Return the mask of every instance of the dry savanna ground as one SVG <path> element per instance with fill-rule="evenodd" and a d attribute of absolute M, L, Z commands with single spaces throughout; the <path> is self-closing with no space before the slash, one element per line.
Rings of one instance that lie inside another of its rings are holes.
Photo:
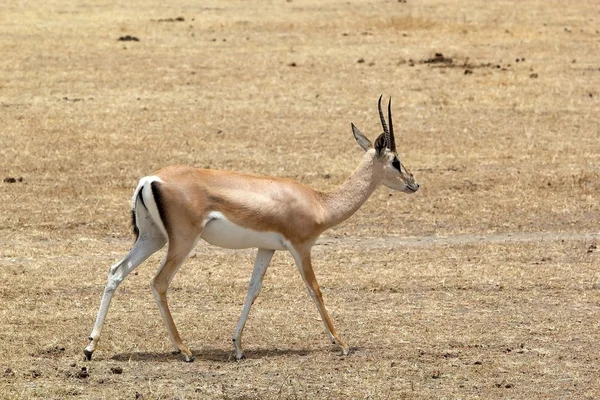
<path fill-rule="evenodd" d="M 189 1 L 48 1 L 1 2 L 0 7 L 0 304 L 0 398 L 175 399 L 422 399 L 481 398 L 555 399 L 600 397 L 600 346 L 598 268 L 600 161 L 600 11 L 596 1 L 373 0 Z M 373 139 L 380 131 L 375 102 L 381 93 L 393 96 L 398 147 L 404 163 L 415 175 L 422 189 L 410 196 L 381 187 L 353 218 L 326 233 L 314 248 L 315 269 L 336 327 L 352 348 L 346 357 L 329 343 L 322 324 L 289 254 L 276 253 L 243 335 L 247 360 L 232 361 L 231 335 L 241 311 L 255 250 L 232 251 L 201 244 L 173 281 L 170 300 L 175 322 L 197 359 L 189 365 L 174 355 L 148 285 L 163 254 L 157 252 L 119 287 L 92 362 L 83 361 L 83 350 L 94 321 L 109 267 L 130 248 L 129 199 L 138 179 L 172 163 L 290 177 L 323 191 L 341 184 L 359 162 L 362 153 L 351 136 L 350 121 Z"/>

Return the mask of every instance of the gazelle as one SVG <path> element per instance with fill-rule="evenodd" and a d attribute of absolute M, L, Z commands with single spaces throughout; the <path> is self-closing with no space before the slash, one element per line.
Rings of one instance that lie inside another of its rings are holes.
<path fill-rule="evenodd" d="M 172 344 L 188 363 L 194 360 L 192 352 L 182 341 L 169 310 L 167 299 L 167 289 L 176 272 L 200 239 L 217 246 L 233 249 L 258 248 L 257 254 L 241 316 L 233 334 L 233 342 L 236 360 L 243 358 L 241 336 L 252 305 L 259 293 L 265 272 L 275 251 L 286 250 L 290 252 L 325 325 L 331 341 L 340 347 L 344 355 L 348 354 L 349 348 L 336 331 L 323 302 L 323 298 L 312 267 L 311 248 L 323 232 L 347 219 L 359 209 L 380 184 L 407 193 L 415 193 L 419 188 L 412 175 L 402 164 L 396 151 L 391 111 L 391 97 L 388 106 L 389 130 L 382 110 L 380 96 L 378 106 L 383 132 L 373 144 L 351 123 L 353 134 L 358 143 L 366 152 L 360 164 L 348 179 L 336 189 L 327 193 L 316 191 L 298 182 L 288 179 L 251 175 L 227 171 L 201 169 L 183 166 L 170 166 L 140 180 L 132 198 L 132 222 L 135 239 L 133 247 L 125 257 L 110 268 L 96 321 L 84 352 L 87 359 L 91 360 L 114 292 L 126 276 L 152 254 L 168 244 L 167 253 L 151 283 L 152 290 Z"/>

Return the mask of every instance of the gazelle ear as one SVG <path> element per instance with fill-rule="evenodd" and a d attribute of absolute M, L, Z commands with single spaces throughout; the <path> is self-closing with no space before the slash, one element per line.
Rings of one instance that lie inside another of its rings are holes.
<path fill-rule="evenodd" d="M 361 148 L 365 151 L 368 151 L 371 147 L 372 149 L 372 144 L 370 140 L 358 130 L 358 129 L 352 122 L 351 125 L 353 133 L 353 134 L 357 142 Z"/>
<path fill-rule="evenodd" d="M 375 146 L 374 146 L 377 153 L 377 156 L 380 157 L 385 153 L 387 146 L 386 134 L 382 132 L 378 137 L 375 142 Z"/>

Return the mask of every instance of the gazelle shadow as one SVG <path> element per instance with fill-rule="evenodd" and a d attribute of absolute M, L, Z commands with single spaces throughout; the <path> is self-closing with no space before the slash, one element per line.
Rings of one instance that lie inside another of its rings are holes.
<path fill-rule="evenodd" d="M 113 355 L 110 359 L 116 361 L 131 361 L 162 362 L 169 362 L 175 360 L 182 360 L 181 354 L 174 352 L 128 352 Z M 244 354 L 246 359 L 258 359 L 288 355 L 305 356 L 318 351 L 322 351 L 322 349 L 283 349 L 273 348 L 269 349 L 246 350 Z M 235 361 L 233 350 L 227 351 L 217 348 L 205 348 L 198 350 L 191 350 L 197 361 L 201 360 L 217 362 L 230 362 Z"/>

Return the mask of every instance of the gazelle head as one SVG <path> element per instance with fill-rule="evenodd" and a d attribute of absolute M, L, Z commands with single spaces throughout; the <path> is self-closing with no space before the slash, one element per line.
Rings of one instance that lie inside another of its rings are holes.
<path fill-rule="evenodd" d="M 391 109 L 391 97 L 388 104 L 388 112 L 389 130 L 381 107 L 381 95 L 378 102 L 378 108 L 383 131 L 378 137 L 375 142 L 374 148 L 379 162 L 383 163 L 383 184 L 391 189 L 401 191 L 408 193 L 415 193 L 419 188 L 419 184 L 416 183 L 412 174 L 404 166 L 401 162 L 396 150 Z M 371 141 L 357 129 L 355 125 L 351 124 L 354 136 L 359 145 L 366 151 L 373 148 Z"/>

